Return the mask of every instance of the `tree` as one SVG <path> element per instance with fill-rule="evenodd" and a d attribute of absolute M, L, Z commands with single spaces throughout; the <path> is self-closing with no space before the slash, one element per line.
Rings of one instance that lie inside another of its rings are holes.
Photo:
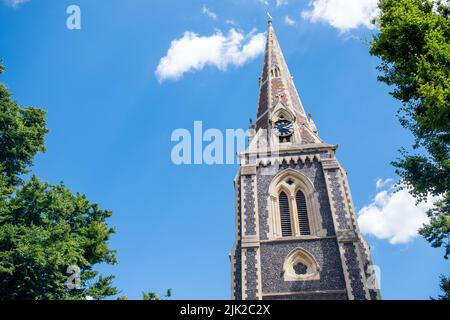
<path fill-rule="evenodd" d="M 44 143 L 45 135 L 47 131 L 45 119 L 45 112 L 40 109 L 31 107 L 25 108 L 21 108 L 16 102 L 11 99 L 11 95 L 4 84 L 0 83 L 0 161 L 2 172 L 9 185 L 16 185 L 20 180 L 18 176 L 28 172 L 27 168 L 32 165 L 32 158 L 39 152 L 45 151 Z M 2 74 L 4 69 L 0 63 L 0 74 Z"/>
<path fill-rule="evenodd" d="M 145 293 L 144 291 L 143 296 L 143 300 L 163 300 L 171 297 L 172 295 L 172 289 L 168 289 L 166 293 L 163 297 L 161 297 L 157 294 L 153 292 Z"/>
<path fill-rule="evenodd" d="M 104 277 L 94 270 L 95 265 L 101 263 L 116 264 L 115 252 L 108 247 L 108 240 L 115 230 L 106 224 L 106 219 L 111 216 L 112 212 L 100 209 L 98 205 L 87 200 L 84 195 L 71 193 L 63 184 L 53 185 L 41 181 L 33 175 L 25 182 L 22 174 L 28 173 L 35 153 L 45 151 L 44 140 L 47 131 L 44 111 L 34 107 L 22 108 L 14 101 L 4 84 L 0 84 L 0 300 L 21 299 L 85 299 L 89 297 L 99 299 L 117 294 L 117 290 L 112 285 L 113 276 Z M 4 70 L 0 63 L 0 74 Z"/>
<path fill-rule="evenodd" d="M 446 276 L 441 276 L 440 287 L 443 293 L 443 294 L 439 296 L 439 300 L 450 300 L 450 278 L 444 277 Z"/>
<path fill-rule="evenodd" d="M 413 196 L 422 202 L 430 194 L 436 196 L 440 199 L 428 213 L 431 221 L 419 231 L 435 248 L 444 247 L 446 260 L 450 254 L 450 165 L 449 154 L 450 132 L 450 9 L 448 1 L 432 0 L 379 0 L 380 16 L 375 21 L 380 31 L 372 40 L 370 53 L 383 61 L 378 68 L 381 73 L 379 80 L 395 88 L 392 95 L 402 103 L 399 113 L 400 123 L 412 132 L 415 138 L 413 155 L 404 148 L 399 159 L 393 163 L 398 174 Z M 441 288 L 448 290 L 448 285 Z"/>
<path fill-rule="evenodd" d="M 143 292 L 142 295 L 142 300 L 147 301 L 155 301 L 164 300 L 170 298 L 172 295 L 172 289 L 168 289 L 166 293 L 163 297 L 161 297 L 157 294 L 154 292 L 147 292 L 149 293 Z M 116 299 L 118 300 L 128 300 L 128 298 L 125 294 L 125 296 L 121 296 Z"/>

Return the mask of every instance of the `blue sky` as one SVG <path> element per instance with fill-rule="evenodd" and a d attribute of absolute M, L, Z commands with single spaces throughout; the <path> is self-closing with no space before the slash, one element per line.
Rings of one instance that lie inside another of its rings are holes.
<path fill-rule="evenodd" d="M 262 58 L 257 43 L 246 52 L 243 48 L 267 28 L 267 10 L 273 15 L 275 29 L 306 109 L 312 112 L 321 137 L 327 142 L 339 144 L 338 158 L 348 171 L 355 205 L 364 215 L 363 223 L 376 265 L 381 267 L 382 295 L 384 299 L 426 299 L 439 293 L 438 275 L 449 270 L 441 251 L 433 249 L 399 218 L 397 208 L 410 208 L 410 221 L 421 221 L 425 207 L 415 207 L 409 196 L 392 194 L 389 184 L 383 185 L 385 178 L 397 179 L 389 163 L 397 157 L 399 148 L 411 144 L 412 136 L 400 127 L 395 117 L 398 104 L 388 94 L 390 89 L 376 81 L 378 60 L 368 54 L 368 41 L 375 30 L 367 28 L 374 0 L 348 1 L 334 0 L 296 1 L 254 0 L 244 1 L 106 0 L 30 0 L 21 4 L 0 0 L 0 54 L 8 70 L 0 80 L 6 83 L 20 104 L 39 106 L 46 110 L 50 132 L 47 137 L 47 152 L 38 156 L 33 170 L 41 178 L 53 183 L 63 181 L 72 191 L 85 193 L 89 199 L 114 212 L 110 224 L 117 228 L 110 245 L 118 251 L 119 265 L 101 267 L 102 271 L 116 275 L 115 284 L 131 298 L 139 298 L 142 291 L 164 292 L 166 288 L 173 288 L 176 299 L 228 299 L 230 295 L 230 272 L 228 256 L 234 238 L 234 194 L 232 182 L 237 169 L 236 165 L 197 165 L 175 166 L 171 160 L 171 133 L 178 128 L 192 130 L 195 120 L 203 121 L 203 128 L 247 128 L 249 118 L 255 117 Z M 211 39 L 219 39 L 218 45 L 236 40 L 235 53 L 203 56 L 201 51 L 182 53 L 192 40 L 205 39 L 207 50 Z M 81 30 L 68 30 L 66 8 L 73 3 L 81 8 Z M 169 71 L 155 73 L 163 57 L 168 57 Z M 175 41 L 185 39 L 184 45 L 168 54 Z M 329 10 L 333 2 L 341 6 L 341 10 Z M 197 57 L 195 61 L 179 61 L 190 56 Z"/>

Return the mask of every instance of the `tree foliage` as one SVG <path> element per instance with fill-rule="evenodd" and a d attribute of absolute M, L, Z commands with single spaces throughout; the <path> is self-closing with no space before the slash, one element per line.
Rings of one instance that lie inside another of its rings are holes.
<path fill-rule="evenodd" d="M 401 158 L 394 162 L 398 173 L 406 184 L 410 187 L 413 195 L 422 201 L 429 193 L 443 198 L 429 214 L 432 219 L 432 224 L 422 230 L 422 234 L 432 242 L 437 239 L 434 233 L 439 229 L 439 239 L 435 243 L 439 243 L 446 248 L 446 258 L 450 252 L 448 240 L 450 173 L 449 146 L 450 140 L 450 9 L 446 3 L 427 0 L 380 0 L 381 15 L 377 22 L 381 31 L 372 42 L 371 53 L 383 59 L 379 69 L 383 74 L 378 79 L 394 87 L 393 96 L 402 102 L 402 107 L 399 113 L 401 123 L 415 135 L 416 142 L 413 148 L 418 150 L 418 154 L 411 154 L 402 149 Z"/>
<path fill-rule="evenodd" d="M 450 278 L 444 277 L 446 276 L 441 276 L 440 287 L 443 293 L 443 294 L 439 296 L 439 300 L 450 300 Z"/>
<path fill-rule="evenodd" d="M 147 292 L 149 293 L 143 292 L 142 295 L 142 300 L 147 301 L 155 301 L 164 300 L 169 298 L 172 297 L 172 289 L 168 289 L 165 295 L 161 297 L 161 296 L 154 292 Z M 121 296 L 116 299 L 118 300 L 128 300 L 128 298 L 125 294 L 125 296 Z"/>
<path fill-rule="evenodd" d="M 53 185 L 41 181 L 34 175 L 25 182 L 22 175 L 28 172 L 33 158 L 37 153 L 45 150 L 44 139 L 47 132 L 44 110 L 32 107 L 22 108 L 12 99 L 6 87 L 0 83 L 0 300 L 19 299 L 86 299 L 87 296 L 98 299 L 117 294 L 117 290 L 112 285 L 113 276 L 102 277 L 94 268 L 95 264 L 103 263 L 112 264 L 116 263 L 115 252 L 108 247 L 108 240 L 115 231 L 106 224 L 106 220 L 112 212 L 100 209 L 98 205 L 87 200 L 84 195 L 71 193 L 63 184 Z M 0 74 L 4 70 L 0 63 Z"/>
<path fill-rule="evenodd" d="M 419 232 L 435 247 L 444 247 L 446 260 L 450 254 L 450 164 L 449 155 L 450 131 L 450 9 L 448 1 L 430 0 L 379 0 L 380 16 L 375 21 L 380 31 L 373 39 L 370 52 L 381 59 L 379 80 L 393 87 L 392 95 L 402 103 L 399 113 L 399 118 L 402 125 L 413 133 L 415 140 L 412 153 L 402 148 L 400 158 L 393 163 L 397 172 L 410 191 L 421 202 L 430 194 L 436 196 L 440 199 L 428 213 L 430 220 Z"/>
<path fill-rule="evenodd" d="M 20 175 L 27 172 L 27 168 L 32 164 L 32 160 L 36 153 L 41 151 L 45 151 L 44 143 L 45 135 L 47 131 L 45 119 L 45 112 L 41 109 L 30 107 L 22 108 L 12 99 L 10 94 L 4 84 L 0 83 L 0 163 L 2 166 L 2 172 L 9 184 L 18 184 Z M 3 73 L 3 67 L 0 67 L 0 74 Z"/>

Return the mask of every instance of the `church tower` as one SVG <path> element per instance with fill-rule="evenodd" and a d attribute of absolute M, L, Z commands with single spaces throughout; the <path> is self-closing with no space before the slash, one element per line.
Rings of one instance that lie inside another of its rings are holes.
<path fill-rule="evenodd" d="M 256 123 L 250 123 L 249 145 L 246 151 L 240 154 L 240 168 L 234 182 L 236 202 L 236 237 L 231 254 L 232 288 L 232 298 L 238 300 L 287 299 L 356 299 L 360 300 L 379 299 L 380 295 L 376 285 L 375 274 L 368 245 L 359 230 L 347 178 L 347 173 L 336 158 L 337 145 L 326 144 L 320 137 L 311 115 L 307 116 L 284 58 L 271 21 L 269 21 L 263 69 L 259 84 L 259 99 Z"/>

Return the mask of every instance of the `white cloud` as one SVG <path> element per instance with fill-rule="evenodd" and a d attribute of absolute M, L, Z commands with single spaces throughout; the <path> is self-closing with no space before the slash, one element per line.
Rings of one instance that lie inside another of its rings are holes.
<path fill-rule="evenodd" d="M 204 4 L 201 10 L 202 13 L 215 20 L 217 20 L 217 14 L 213 12 L 205 5 Z"/>
<path fill-rule="evenodd" d="M 284 20 L 285 24 L 286 24 L 291 26 L 296 24 L 296 22 L 288 16 L 285 16 Z"/>
<path fill-rule="evenodd" d="M 382 179 L 378 179 L 376 182 L 376 189 L 379 190 L 384 188 L 388 186 L 393 184 L 394 182 L 394 180 L 390 178 L 384 180 Z"/>
<path fill-rule="evenodd" d="M 267 0 L 259 0 L 257 1 L 266 6 L 270 5 L 269 4 L 269 1 Z"/>
<path fill-rule="evenodd" d="M 378 0 L 312 0 L 310 4 L 311 9 L 302 11 L 303 18 L 312 22 L 324 22 L 343 32 L 363 26 L 369 28 L 374 28 L 370 20 L 378 14 Z"/>
<path fill-rule="evenodd" d="M 285 5 L 289 4 L 288 3 L 288 0 L 276 0 L 276 6 L 279 7 Z"/>
<path fill-rule="evenodd" d="M 14 8 L 16 8 L 20 5 L 24 3 L 30 1 L 28 0 L 4 0 L 4 2 L 5 4 Z"/>
<path fill-rule="evenodd" d="M 172 41 L 167 53 L 160 61 L 155 72 L 158 79 L 161 82 L 168 79 L 176 80 L 181 78 L 186 72 L 202 70 L 206 66 L 214 66 L 220 70 L 225 71 L 230 65 L 241 66 L 263 53 L 265 45 L 265 37 L 264 33 L 256 33 L 253 31 L 246 35 L 239 32 L 232 28 L 225 36 L 220 30 L 210 36 L 201 36 L 192 32 L 185 32 L 182 38 L 176 39 Z"/>
<path fill-rule="evenodd" d="M 411 242 L 414 238 L 418 236 L 418 230 L 430 220 L 425 213 L 433 206 L 433 204 L 438 198 L 429 196 L 426 202 L 416 203 L 416 199 L 405 189 L 401 190 L 397 190 L 392 186 L 376 193 L 377 194 L 370 204 L 362 208 L 358 214 L 358 223 L 363 233 L 372 235 L 379 239 L 387 240 L 392 244 L 402 244 Z M 385 187 L 393 182 L 393 179 L 381 180 L 377 180 L 377 190 Z"/>

